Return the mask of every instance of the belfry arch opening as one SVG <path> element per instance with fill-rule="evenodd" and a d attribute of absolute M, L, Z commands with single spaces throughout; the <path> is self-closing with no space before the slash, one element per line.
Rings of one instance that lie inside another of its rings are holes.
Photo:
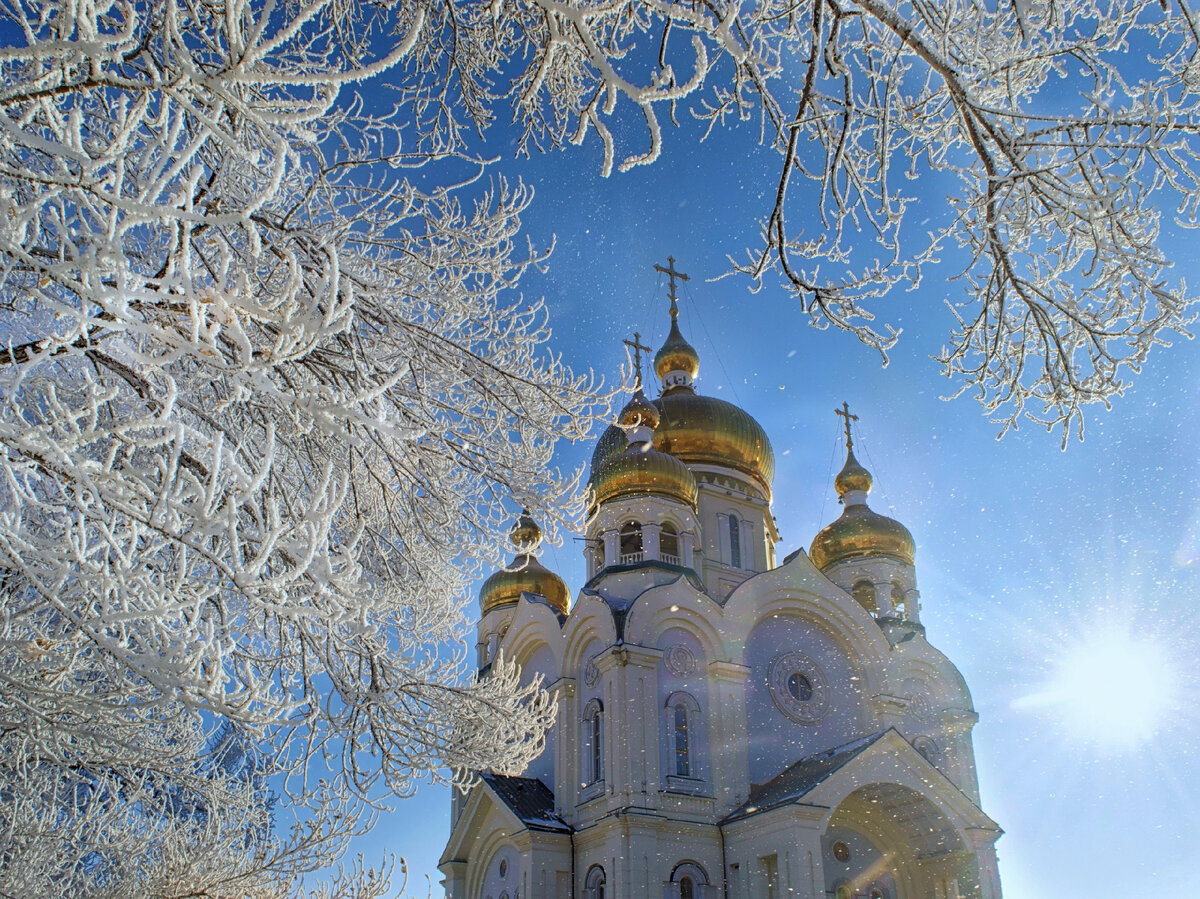
<path fill-rule="evenodd" d="M 619 558 L 620 564 L 635 564 L 642 561 L 644 556 L 643 532 L 641 523 L 634 520 L 624 522 L 619 531 Z"/>

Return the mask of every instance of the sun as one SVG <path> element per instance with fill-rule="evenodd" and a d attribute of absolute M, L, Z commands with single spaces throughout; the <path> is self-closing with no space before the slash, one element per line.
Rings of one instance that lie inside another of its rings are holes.
<path fill-rule="evenodd" d="M 1082 742 L 1102 754 L 1130 753 L 1155 739 L 1172 722 L 1180 695 L 1180 670 L 1168 639 L 1135 632 L 1127 626 L 1110 624 L 1095 626 L 1063 642 L 1050 664 L 1047 679 L 1014 703 L 1014 707 L 1038 712 L 1052 721 L 1065 737 L 1073 743 Z"/>

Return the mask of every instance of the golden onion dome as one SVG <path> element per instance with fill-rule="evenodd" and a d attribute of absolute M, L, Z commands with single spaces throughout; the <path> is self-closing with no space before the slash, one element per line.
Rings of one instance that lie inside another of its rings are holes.
<path fill-rule="evenodd" d="M 624 496 L 653 494 L 673 499 L 694 508 L 697 497 L 697 484 L 689 468 L 675 457 L 660 451 L 648 443 L 633 443 L 622 451 L 611 455 L 593 468 L 590 484 L 592 495 L 590 504 L 594 506 Z"/>
<path fill-rule="evenodd" d="M 839 497 L 844 497 L 848 492 L 859 490 L 867 493 L 872 489 L 873 479 L 869 471 L 862 466 L 855 457 L 851 448 L 848 452 L 846 463 L 836 477 L 835 486 Z"/>
<path fill-rule="evenodd" d="M 518 551 L 512 562 L 505 568 L 495 572 L 486 579 L 480 590 L 480 604 L 483 615 L 502 605 L 516 603 L 524 592 L 539 594 L 560 614 L 566 614 L 569 607 L 569 592 L 565 583 L 558 575 L 541 565 L 534 553 L 542 538 L 541 529 L 527 513 L 523 513 L 509 532 L 509 537 Z"/>
<path fill-rule="evenodd" d="M 535 552 L 542 542 L 542 532 L 539 525 L 532 519 L 527 510 L 523 510 L 521 515 L 509 531 L 509 539 L 519 552 L 529 554 Z"/>
<path fill-rule="evenodd" d="M 824 570 L 837 563 L 853 559 L 882 556 L 889 557 L 910 565 L 915 564 L 915 543 L 909 530 L 898 521 L 874 512 L 866 503 L 866 495 L 872 484 L 872 476 L 854 457 L 852 450 L 848 450 L 847 460 L 836 480 L 836 488 L 846 506 L 841 516 L 818 533 L 812 542 L 809 554 L 812 561 L 819 569 Z"/>
<path fill-rule="evenodd" d="M 709 464 L 731 468 L 751 477 L 762 486 L 769 499 L 775 466 L 773 450 L 764 430 L 755 419 L 739 407 L 720 399 L 696 394 L 689 389 L 667 392 L 655 402 L 662 416 L 654 435 L 655 449 L 673 456 L 685 464 Z M 601 436 L 592 457 L 593 477 L 605 460 L 623 451 L 627 445 L 626 434 L 619 427 L 610 427 Z"/>
<path fill-rule="evenodd" d="M 810 558 L 819 569 L 823 570 L 841 561 L 874 556 L 888 556 L 910 565 L 914 565 L 915 545 L 911 533 L 898 521 L 874 512 L 864 503 L 847 506 L 840 517 L 817 534 L 810 548 Z"/>
<path fill-rule="evenodd" d="M 624 429 L 636 427 L 644 427 L 653 430 L 660 424 L 660 414 L 658 409 L 645 395 L 640 385 L 631 399 L 622 410 L 618 419 L 620 427 Z"/>
<path fill-rule="evenodd" d="M 659 378 L 663 379 L 669 373 L 675 371 L 685 371 L 691 378 L 695 378 L 699 370 L 699 357 L 695 349 L 683 338 L 673 313 L 669 334 L 667 339 L 657 353 L 654 360 L 655 370 Z"/>

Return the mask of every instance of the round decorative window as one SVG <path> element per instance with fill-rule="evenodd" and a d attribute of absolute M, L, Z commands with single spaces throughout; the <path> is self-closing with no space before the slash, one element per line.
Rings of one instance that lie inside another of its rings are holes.
<path fill-rule="evenodd" d="M 584 678 L 585 684 L 589 687 L 594 686 L 599 679 L 600 673 L 595 663 L 594 658 L 587 660 L 584 670 Z"/>
<path fill-rule="evenodd" d="M 813 689 L 810 681 L 802 674 L 798 672 L 794 672 L 788 679 L 787 683 L 788 691 L 797 702 L 806 702 L 810 701 L 813 695 Z"/>
<path fill-rule="evenodd" d="M 508 864 L 506 859 L 502 859 L 499 864 L 499 876 L 502 878 L 506 876 L 508 868 Z"/>
<path fill-rule="evenodd" d="M 804 653 L 795 651 L 778 654 L 769 665 L 767 680 L 772 698 L 778 709 L 789 718 L 800 723 L 814 723 L 824 717 L 829 707 L 829 691 L 827 679 L 817 664 Z"/>
<path fill-rule="evenodd" d="M 846 843 L 842 841 L 836 841 L 832 847 L 832 854 L 836 860 L 843 863 L 849 861 L 851 854 L 850 849 Z"/>

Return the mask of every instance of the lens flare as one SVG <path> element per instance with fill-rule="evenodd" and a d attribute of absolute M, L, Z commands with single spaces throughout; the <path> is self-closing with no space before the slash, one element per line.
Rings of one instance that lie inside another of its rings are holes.
<path fill-rule="evenodd" d="M 1064 644 L 1045 681 L 1030 693 L 1012 703 L 1015 708 L 1038 712 L 1053 722 L 1070 742 L 1082 741 L 1103 754 L 1130 752 L 1152 741 L 1171 721 L 1179 696 L 1179 671 L 1167 640 L 1131 632 L 1127 627 L 1097 627 Z"/>

